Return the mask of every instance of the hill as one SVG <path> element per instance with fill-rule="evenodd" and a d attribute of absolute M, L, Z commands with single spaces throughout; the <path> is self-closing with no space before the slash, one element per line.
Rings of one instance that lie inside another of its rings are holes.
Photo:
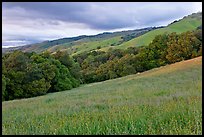
<path fill-rule="evenodd" d="M 202 57 L 184 61 L 158 68 L 142 73 L 97 83 L 89 84 L 67 91 L 49 94 L 42 96 L 33 98 L 9 101 L 2 102 L 2 134 L 202 134 Z"/>
<path fill-rule="evenodd" d="M 120 44 L 122 45 L 117 46 L 117 48 L 125 48 L 129 47 L 134 46 L 148 45 L 155 37 L 156 35 L 160 35 L 160 34 L 176 32 L 176 33 L 180 33 L 188 31 L 191 31 L 197 28 L 202 25 L 202 13 L 194 13 L 194 14 L 187 16 L 180 20 L 176 21 L 175 21 L 167 26 L 168 27 L 157 29 L 158 30 L 153 30 L 145 34 L 131 40 L 127 42 Z"/>
<path fill-rule="evenodd" d="M 20 50 L 26 52 L 42 52 L 46 50 L 48 50 L 52 52 L 54 52 L 58 50 L 64 50 L 68 49 L 70 53 L 75 53 L 82 49 L 88 51 L 92 49 L 97 49 L 98 45 L 103 45 L 100 47 L 105 47 L 114 45 L 118 45 L 126 41 L 141 35 L 147 32 L 152 30 L 157 29 L 156 27 L 148 27 L 150 28 L 145 28 L 133 30 L 123 31 L 108 33 L 110 32 L 105 32 L 100 34 L 87 36 L 88 35 L 84 35 L 75 37 L 58 39 L 56 40 L 46 41 L 39 43 L 28 45 L 17 47 L 5 48 L 4 47 L 2 51 L 3 53 L 15 50 Z M 76 47 L 80 47 L 79 49 Z M 73 46 L 74 48 L 74 49 L 72 48 Z M 160 28 L 162 27 L 157 27 Z M 108 40 L 108 44 L 107 42 Z"/>

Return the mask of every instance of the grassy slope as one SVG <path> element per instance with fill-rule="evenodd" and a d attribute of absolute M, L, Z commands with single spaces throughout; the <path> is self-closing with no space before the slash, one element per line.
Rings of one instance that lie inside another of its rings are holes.
<path fill-rule="evenodd" d="M 119 45 L 123 40 L 120 38 L 123 36 L 129 35 L 135 33 L 137 34 L 141 32 L 147 33 L 150 28 L 148 30 L 146 27 L 146 30 L 133 30 L 117 32 L 111 33 L 113 34 L 101 35 L 99 38 L 96 34 L 94 38 L 89 38 L 83 39 L 69 43 L 66 43 L 58 45 L 53 46 L 48 49 L 49 51 L 54 52 L 58 50 L 66 50 L 71 54 L 78 54 L 83 52 L 86 51 L 96 50 L 100 46 L 101 49 L 99 50 L 112 47 L 112 44 L 117 45 Z"/>
<path fill-rule="evenodd" d="M 80 41 L 74 42 L 74 46 L 70 47 L 72 48 L 66 48 L 70 46 L 70 43 L 61 45 L 60 46 L 58 45 L 48 49 L 49 50 L 52 52 L 56 51 L 57 50 L 62 50 L 64 49 L 69 51 L 69 53 L 74 54 L 72 55 L 77 54 L 78 54 L 85 51 L 89 51 L 95 49 L 100 46 L 101 48 L 106 47 L 108 47 L 112 45 L 110 44 L 117 43 L 121 40 L 121 36 L 117 36 L 112 38 L 102 40 L 98 40 L 83 42 Z"/>
<path fill-rule="evenodd" d="M 156 35 L 163 34 L 166 32 L 169 33 L 173 32 L 180 33 L 193 30 L 195 29 L 202 24 L 202 20 L 200 20 L 196 18 L 192 18 L 188 17 L 188 18 L 183 19 L 178 22 L 174 23 L 170 25 L 165 28 L 163 28 L 151 31 L 141 36 L 124 43 L 116 47 L 117 48 L 125 48 L 133 46 L 136 46 L 147 45 L 153 40 Z"/>
<path fill-rule="evenodd" d="M 142 73 L 102 82 L 89 84 L 67 91 L 60 92 L 38 97 L 27 99 L 2 102 L 2 134 L 202 134 L 202 56 L 194 59 L 181 62 L 155 69 Z"/>

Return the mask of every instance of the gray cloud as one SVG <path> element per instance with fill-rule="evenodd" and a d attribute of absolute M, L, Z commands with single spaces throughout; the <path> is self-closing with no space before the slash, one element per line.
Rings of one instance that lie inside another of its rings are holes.
<path fill-rule="evenodd" d="M 83 23 L 87 25 L 91 28 L 98 29 L 114 29 L 119 28 L 132 27 L 138 25 L 143 25 L 151 23 L 153 24 L 158 22 L 162 20 L 166 20 L 181 17 L 187 13 L 192 12 L 193 8 L 192 3 L 186 2 L 188 3 L 173 3 L 169 2 L 161 3 L 146 3 L 136 2 L 132 3 L 132 2 L 123 3 L 123 2 L 116 3 L 110 2 L 112 3 L 98 2 L 97 3 L 91 2 L 65 2 L 67 3 L 61 2 L 27 2 L 29 3 L 23 2 L 19 2 L 17 3 L 3 3 L 3 8 L 4 6 L 6 11 L 6 9 L 11 9 L 16 10 L 16 14 L 8 13 L 8 16 L 23 18 L 38 18 L 58 20 L 69 22 Z M 5 16 L 7 14 L 5 10 Z M 25 11 L 27 13 L 21 13 Z M 21 11 L 17 10 L 21 9 Z"/>

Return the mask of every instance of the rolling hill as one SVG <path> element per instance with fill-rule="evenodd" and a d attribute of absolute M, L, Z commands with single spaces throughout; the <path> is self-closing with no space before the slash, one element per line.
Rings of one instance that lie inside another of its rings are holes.
<path fill-rule="evenodd" d="M 15 50 L 21 50 L 25 52 L 38 52 L 36 53 L 42 52 L 46 50 L 53 52 L 54 52 L 57 50 L 69 50 L 69 52 L 74 53 L 75 53 L 82 49 L 88 51 L 93 49 L 94 48 L 95 49 L 99 46 L 97 45 L 102 45 L 101 47 L 105 46 L 105 47 L 114 45 L 118 45 L 130 39 L 134 38 L 143 34 L 149 31 L 160 28 L 162 27 L 148 27 L 150 28 L 145 28 L 133 30 L 124 31 L 114 32 L 110 33 L 106 32 L 100 34 L 87 36 L 85 35 L 75 37 L 58 39 L 57 40 L 45 41 L 41 43 L 39 43 L 28 45 L 16 47 L 7 48 L 3 48 L 2 52 L 4 53 L 7 52 Z M 81 47 L 79 49 L 77 48 L 73 48 L 74 46 L 79 47 Z M 88 46 L 88 47 L 86 46 L 87 44 Z M 107 42 L 108 40 L 108 44 Z"/>
<path fill-rule="evenodd" d="M 198 14 L 193 14 L 186 17 L 178 21 L 174 21 L 174 23 L 169 24 L 167 27 L 158 29 L 157 30 L 153 30 L 143 35 L 133 39 L 127 42 L 120 44 L 122 45 L 117 46 L 117 48 L 125 48 L 129 47 L 134 46 L 148 45 L 154 38 L 156 35 L 160 35 L 160 34 L 176 32 L 176 33 L 180 33 L 188 31 L 191 31 L 202 25 L 202 13 L 196 13 Z"/>
<path fill-rule="evenodd" d="M 55 93 L 53 93 L 33 98 L 9 101 L 2 102 L 2 135 L 9 134 L 59 134 L 135 134 L 139 135 L 144 134 L 202 134 L 202 56 L 193 59 L 184 61 L 158 68 L 138 74 L 131 75 L 124 77 L 97 83 L 88 84 L 71 90 Z"/>

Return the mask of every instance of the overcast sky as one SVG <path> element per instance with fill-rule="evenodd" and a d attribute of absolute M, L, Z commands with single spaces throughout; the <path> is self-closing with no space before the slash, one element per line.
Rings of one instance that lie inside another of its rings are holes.
<path fill-rule="evenodd" d="M 66 37 L 70 37 L 82 35 L 91 35 L 100 33 L 105 32 L 110 32 L 124 30 L 133 29 L 156 26 L 165 26 L 173 21 L 195 12 L 202 11 L 202 2 L 57 2 L 3 2 L 2 7 L 2 42 L 3 47 L 10 46 L 19 46 L 23 45 L 42 41 L 47 40 L 51 40 Z"/>

